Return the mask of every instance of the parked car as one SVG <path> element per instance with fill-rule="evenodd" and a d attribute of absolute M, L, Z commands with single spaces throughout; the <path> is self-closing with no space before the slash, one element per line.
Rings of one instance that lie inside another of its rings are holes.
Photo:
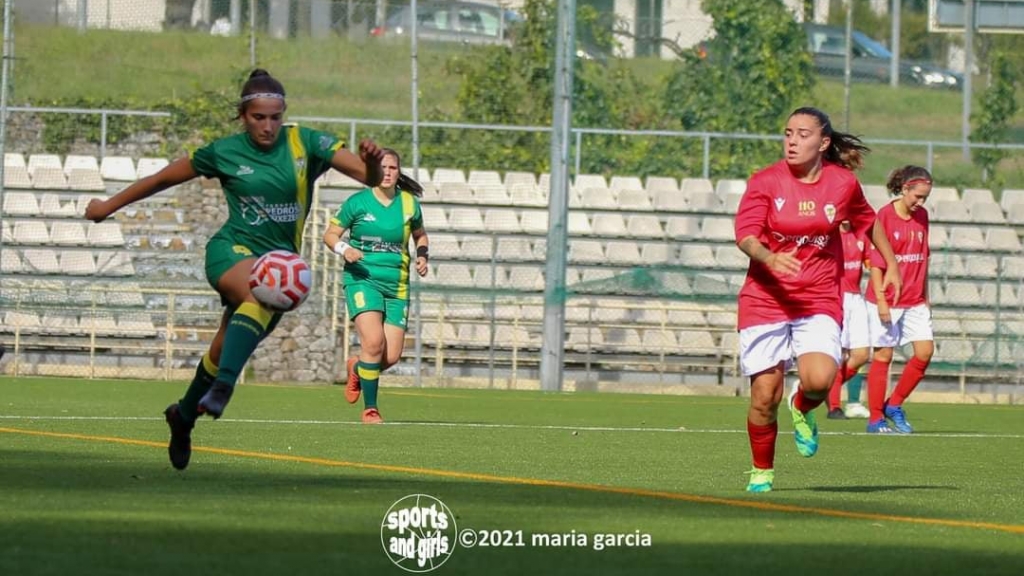
<path fill-rule="evenodd" d="M 845 69 L 846 37 L 844 28 L 814 24 L 804 24 L 807 33 L 809 50 L 813 56 L 815 68 L 820 75 L 831 76 L 843 76 Z M 851 56 L 851 79 L 855 80 L 888 83 L 890 79 L 892 54 L 886 47 L 861 32 L 854 30 L 851 36 L 852 43 Z M 964 80 L 961 74 L 930 63 L 899 59 L 899 82 L 939 88 L 960 89 Z"/>
<path fill-rule="evenodd" d="M 500 8 L 496 5 L 474 2 L 457 1 L 453 2 L 425 2 L 417 4 L 417 36 L 420 40 L 458 42 L 470 44 L 511 44 L 511 38 L 515 24 L 522 21 L 522 17 L 512 10 Z M 411 30 L 411 6 L 403 6 L 389 16 L 384 25 L 371 29 L 371 35 L 384 38 L 407 37 Z"/>

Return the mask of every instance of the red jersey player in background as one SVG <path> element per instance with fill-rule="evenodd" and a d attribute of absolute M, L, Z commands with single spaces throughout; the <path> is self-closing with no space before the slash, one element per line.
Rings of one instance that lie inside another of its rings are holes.
<path fill-rule="evenodd" d="M 869 422 L 866 430 L 870 433 L 892 433 L 885 419 L 891 420 L 896 432 L 911 433 L 913 429 L 906 419 L 902 404 L 922 379 L 933 354 L 934 342 L 927 288 L 929 248 L 929 216 L 923 206 L 932 188 L 932 177 L 926 169 L 918 166 L 905 166 L 892 172 L 887 183 L 887 189 L 898 198 L 879 210 L 878 219 L 886 230 L 890 246 L 896 255 L 899 271 L 906 284 L 898 298 L 884 287 L 883 273 L 888 273 L 890 265 L 878 250 L 869 250 L 871 265 L 871 287 L 866 291 L 874 352 L 868 376 Z M 910 342 L 913 347 L 913 356 L 906 365 L 892 395 L 883 402 L 888 386 L 889 370 L 894 348 Z"/>
<path fill-rule="evenodd" d="M 844 220 L 840 227 L 844 261 L 844 274 L 842 282 L 843 298 L 843 325 L 840 339 L 844 357 L 844 361 L 838 370 L 828 397 L 828 419 L 848 419 L 841 407 L 841 395 L 842 385 L 856 374 L 869 359 L 871 342 L 870 337 L 868 311 L 860 288 L 865 259 L 867 244 L 865 237 L 855 234 L 849 221 Z M 856 399 L 848 409 L 855 408 Z"/>
<path fill-rule="evenodd" d="M 841 222 L 849 219 L 855 232 L 863 235 L 872 228 L 872 239 L 882 254 L 895 265 L 891 248 L 852 170 L 860 166 L 866 149 L 856 137 L 833 130 L 828 116 L 815 108 L 799 108 L 790 115 L 784 133 L 784 159 L 751 176 L 734 220 L 737 245 L 751 260 L 738 302 L 741 369 L 751 379 L 751 400 L 747 424 L 753 463 L 747 490 L 753 492 L 772 491 L 778 408 L 784 391 L 784 376 L 795 355 L 800 381 L 789 398 L 798 452 L 809 458 L 817 451 L 817 427 L 812 410 L 825 400 L 841 359 L 840 326 L 843 317 L 841 285 L 844 258 L 838 230 Z M 899 292 L 901 284 L 897 269 L 891 265 L 882 284 Z"/>

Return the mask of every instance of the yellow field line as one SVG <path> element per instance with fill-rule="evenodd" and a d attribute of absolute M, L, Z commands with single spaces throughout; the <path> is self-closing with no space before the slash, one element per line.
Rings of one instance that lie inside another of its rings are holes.
<path fill-rule="evenodd" d="M 1024 525 L 1004 524 L 959 520 L 905 516 L 801 506 L 767 502 L 716 497 L 673 492 L 562 481 L 514 477 L 413 467 L 365 463 L 292 455 L 274 454 L 222 448 L 194 446 L 192 451 L 230 456 L 375 471 L 530 486 L 548 487 L 707 504 L 774 512 L 792 513 L 863 520 L 881 521 L 936 526 L 992 530 L 1024 535 Z M 0 433 L 100 442 L 166 449 L 166 443 L 117 437 L 38 431 L 14 428 L 0 427 Z"/>

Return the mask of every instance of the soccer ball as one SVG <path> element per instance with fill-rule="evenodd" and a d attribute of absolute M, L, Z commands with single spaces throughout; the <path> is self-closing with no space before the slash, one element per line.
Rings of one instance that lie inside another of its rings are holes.
<path fill-rule="evenodd" d="M 253 266 L 249 279 L 249 286 L 254 297 L 263 305 L 273 310 L 283 312 L 294 310 L 300 306 L 308 296 L 312 285 L 311 271 L 308 265 L 299 255 L 283 250 L 274 250 L 259 257 Z"/>

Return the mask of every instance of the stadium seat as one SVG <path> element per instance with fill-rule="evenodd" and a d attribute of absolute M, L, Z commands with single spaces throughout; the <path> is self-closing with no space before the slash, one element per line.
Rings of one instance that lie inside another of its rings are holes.
<path fill-rule="evenodd" d="M 710 180 L 705 178 L 684 178 L 680 184 L 680 190 L 683 197 L 688 198 L 694 194 L 714 194 L 714 188 Z"/>
<path fill-rule="evenodd" d="M 738 270 L 747 270 L 751 259 L 734 245 L 723 245 L 715 248 L 715 266 L 719 268 Z"/>
<path fill-rule="evenodd" d="M 88 225 L 87 239 L 88 245 L 97 246 L 124 246 L 125 242 L 120 225 L 114 221 Z"/>
<path fill-rule="evenodd" d="M 960 250 L 985 250 L 985 242 L 980 228 L 973 226 L 951 226 L 949 232 L 949 245 L 955 247 Z"/>
<path fill-rule="evenodd" d="M 580 205 L 585 208 L 592 209 L 616 209 L 619 207 L 613 193 L 610 189 L 606 188 L 589 187 L 580 189 Z"/>
<path fill-rule="evenodd" d="M 76 211 L 76 206 L 74 202 L 62 203 L 59 196 L 53 193 L 43 193 L 39 199 L 39 205 L 40 213 L 44 216 L 52 218 L 57 218 L 74 217 L 78 215 Z"/>
<path fill-rule="evenodd" d="M 38 334 L 41 330 L 41 324 L 39 316 L 34 312 L 22 310 L 19 311 L 9 310 L 4 313 L 2 330 L 9 333 L 32 334 Z"/>
<path fill-rule="evenodd" d="M 986 203 L 990 204 L 995 203 L 995 200 L 992 191 L 988 189 L 974 188 L 965 188 L 961 194 L 961 201 L 973 211 L 973 205 L 980 203 Z"/>
<path fill-rule="evenodd" d="M 533 260 L 546 261 L 546 238 L 535 238 L 532 244 L 533 248 Z"/>
<path fill-rule="evenodd" d="M 542 321 L 544 317 L 544 308 L 542 304 L 536 301 L 522 304 L 520 308 L 521 314 L 520 320 L 538 323 Z"/>
<path fill-rule="evenodd" d="M 475 188 L 479 186 L 502 186 L 504 185 L 498 172 L 487 170 L 471 170 L 467 182 L 469 184 Z"/>
<path fill-rule="evenodd" d="M 930 280 L 928 283 L 928 297 L 932 305 L 941 305 L 946 303 L 945 292 L 942 286 L 942 283 L 936 280 Z"/>
<path fill-rule="evenodd" d="M 586 213 L 578 211 L 572 211 L 568 213 L 567 228 L 569 236 L 588 236 L 594 234 L 590 222 Z M 545 232 L 548 230 L 545 226 Z"/>
<path fill-rule="evenodd" d="M 508 273 L 508 286 L 516 290 L 527 291 L 542 291 L 544 288 L 544 278 L 541 267 L 536 266 L 509 266 L 507 271 Z"/>
<path fill-rule="evenodd" d="M 664 242 L 654 243 L 650 242 L 640 243 L 641 263 L 648 265 L 653 265 L 666 264 L 674 262 L 674 247 Z"/>
<path fill-rule="evenodd" d="M 580 283 L 591 292 L 595 292 L 594 285 L 602 283 L 615 277 L 615 272 L 606 268 L 584 268 L 580 274 Z M 600 290 L 595 291 L 600 292 Z"/>
<path fill-rule="evenodd" d="M 458 299 L 454 299 L 446 304 L 445 315 L 448 318 L 466 320 L 480 320 L 486 318 L 485 311 L 482 302 L 468 301 L 461 301 Z"/>
<path fill-rule="evenodd" d="M 511 209 L 505 209 L 489 208 L 485 209 L 483 221 L 484 230 L 490 232 L 496 232 L 519 233 L 523 231 L 519 218 L 515 210 Z"/>
<path fill-rule="evenodd" d="M 946 227 L 932 223 L 929 227 L 929 246 L 933 253 L 947 248 L 949 241 Z"/>
<path fill-rule="evenodd" d="M 693 216 L 670 216 L 666 219 L 665 234 L 669 239 L 678 240 L 686 240 L 698 238 L 701 236 L 699 217 Z"/>
<path fill-rule="evenodd" d="M 168 160 L 164 158 L 140 158 L 137 165 L 137 178 L 140 179 L 154 174 L 158 172 L 169 164 Z"/>
<path fill-rule="evenodd" d="M 431 176 L 429 169 L 424 167 L 420 167 L 413 171 L 411 167 L 409 171 L 419 183 L 433 183 L 434 181 Z"/>
<path fill-rule="evenodd" d="M 1014 204 L 1024 204 L 1024 189 L 1004 189 L 1002 192 L 999 203 L 1004 212 L 1009 213 L 1010 207 Z"/>
<path fill-rule="evenodd" d="M 738 193 L 730 192 L 724 197 L 722 208 L 724 212 L 731 214 L 737 213 L 738 209 L 744 195 Z"/>
<path fill-rule="evenodd" d="M 569 239 L 568 261 L 575 263 L 604 263 L 606 259 L 601 241 L 589 240 Z"/>
<path fill-rule="evenodd" d="M 985 279 L 992 278 L 996 278 L 998 274 L 998 262 L 996 256 L 982 255 L 972 255 L 964 258 L 966 275 L 975 278 L 981 278 Z"/>
<path fill-rule="evenodd" d="M 88 251 L 64 251 L 60 256 L 60 273 L 75 276 L 90 276 L 95 275 L 97 270 L 92 253 Z"/>
<path fill-rule="evenodd" d="M 976 304 L 987 307 L 995 308 L 1000 307 L 1005 309 L 1008 307 L 1015 307 L 1017 304 L 1017 296 L 1013 284 L 1009 283 L 981 282 L 979 286 L 980 299 Z"/>
<path fill-rule="evenodd" d="M 54 250 L 48 249 L 27 249 L 22 252 L 23 260 L 23 270 L 28 273 L 49 274 L 57 274 L 61 272 L 57 259 L 57 254 Z M 17 228 L 15 233 L 17 236 Z"/>
<path fill-rule="evenodd" d="M 1018 358 L 1014 353 L 1008 341 L 1004 338 L 997 340 L 993 337 L 981 342 L 975 343 L 975 351 L 972 357 L 972 363 L 993 364 L 1003 365 L 1012 364 L 1017 364 Z"/>
<path fill-rule="evenodd" d="M 695 356 L 710 356 L 719 354 L 719 349 L 716 345 L 713 336 L 709 331 L 703 330 L 680 330 L 677 334 L 677 343 L 681 354 Z"/>
<path fill-rule="evenodd" d="M 629 266 L 635 266 L 643 263 L 637 243 L 630 241 L 611 241 L 607 243 L 605 250 L 606 256 L 609 263 L 613 264 Z"/>
<path fill-rule="evenodd" d="M 740 347 L 739 340 L 739 336 L 736 331 L 722 332 L 718 349 L 721 355 L 732 357 L 738 357 Z"/>
<path fill-rule="evenodd" d="M 933 318 L 932 320 L 933 330 L 936 335 L 953 336 L 962 336 L 964 331 L 959 319 L 954 317 L 950 317 L 946 318 Z"/>
<path fill-rule="evenodd" d="M 729 296 L 734 294 L 734 291 L 730 285 L 729 277 L 723 274 L 717 274 L 697 273 L 693 279 L 693 289 L 694 293 L 708 296 Z"/>
<path fill-rule="evenodd" d="M 593 234 L 599 236 L 624 237 L 630 235 L 627 231 L 626 223 L 621 213 L 613 212 L 603 212 L 594 214 L 591 225 Z"/>
<path fill-rule="evenodd" d="M 638 330 L 633 328 L 620 328 L 616 327 L 606 329 L 603 338 L 603 350 L 614 353 L 642 352 L 644 348 L 642 340 Z"/>
<path fill-rule="evenodd" d="M 730 242 L 735 241 L 734 223 L 732 218 L 724 217 L 705 217 L 702 222 L 701 227 L 701 238 L 713 241 L 726 241 Z"/>
<path fill-rule="evenodd" d="M 31 178 L 25 166 L 4 166 L 3 184 L 5 188 L 28 189 L 32 188 L 32 183 Z"/>
<path fill-rule="evenodd" d="M 39 168 L 44 168 L 51 169 L 55 168 L 63 172 L 63 165 L 58 155 L 51 154 L 33 154 L 28 157 L 27 167 L 28 171 L 34 179 L 36 172 Z"/>
<path fill-rule="evenodd" d="M 570 328 L 566 341 L 566 347 L 571 350 L 578 352 L 584 352 L 601 349 L 604 344 L 603 336 L 601 332 L 598 328 L 591 326 L 574 326 Z"/>
<path fill-rule="evenodd" d="M 119 335 L 119 330 L 117 326 L 117 322 L 111 314 L 104 312 L 98 312 L 94 313 L 83 313 L 78 324 L 85 333 L 91 334 L 95 333 L 98 336 L 115 336 Z"/>
<path fill-rule="evenodd" d="M 436 206 L 422 206 L 421 209 L 425 228 L 431 231 L 436 230 L 441 231 L 449 229 L 448 217 L 444 209 Z"/>
<path fill-rule="evenodd" d="M 943 279 L 951 277 L 963 277 L 966 273 L 960 254 L 946 252 L 932 254 L 930 259 L 929 266 L 930 275 L 935 278 Z"/>
<path fill-rule="evenodd" d="M 487 264 L 477 264 L 472 267 L 473 286 L 484 290 L 499 289 L 505 288 L 508 284 L 508 272 L 504 266 Z"/>
<path fill-rule="evenodd" d="M 725 200 L 727 196 L 734 194 L 742 196 L 746 189 L 746 181 L 739 179 L 719 179 L 715 185 L 715 193 L 720 199 Z"/>
<path fill-rule="evenodd" d="M 970 210 L 971 221 L 977 223 L 1002 224 L 1006 223 L 1006 219 L 1000 206 L 994 202 L 978 202 L 971 205 Z"/>
<path fill-rule="evenodd" d="M 649 211 L 653 209 L 648 193 L 641 189 L 627 189 L 618 191 L 618 205 L 620 209 L 628 211 L 634 210 L 641 211 Z"/>
<path fill-rule="evenodd" d="M 93 194 L 79 194 L 75 202 L 74 213 L 75 216 L 84 216 L 88 204 L 94 199 L 105 200 L 107 197 L 103 195 Z"/>
<path fill-rule="evenodd" d="M 659 217 L 654 215 L 644 215 L 634 214 L 629 216 L 626 222 L 626 231 L 628 236 L 635 238 L 639 238 L 660 239 L 665 237 Z"/>
<path fill-rule="evenodd" d="M 608 189 L 608 184 L 604 176 L 595 174 L 578 174 L 573 181 L 572 188 L 580 190 L 584 190 L 590 188 L 597 188 Z"/>
<path fill-rule="evenodd" d="M 675 190 L 656 190 L 652 192 L 652 203 L 655 209 L 661 211 L 675 211 L 679 212 L 688 210 L 688 202 L 686 196 Z"/>
<path fill-rule="evenodd" d="M 49 230 L 44 222 L 40 221 L 16 221 L 13 227 L 13 240 L 15 244 L 32 245 L 34 244 L 43 245 L 49 244 L 50 240 Z"/>
<path fill-rule="evenodd" d="M 979 291 L 978 286 L 975 282 L 963 280 L 951 280 L 946 283 L 944 295 L 946 304 L 957 306 L 977 306 L 981 301 L 981 295 Z"/>
<path fill-rule="evenodd" d="M 537 186 L 537 180 L 534 174 L 530 172 L 511 171 L 506 173 L 504 181 L 504 185 L 507 189 L 511 189 L 515 185 L 527 185 L 533 187 Z"/>
<path fill-rule="evenodd" d="M 79 327 L 79 322 L 77 314 L 67 311 L 50 310 L 43 313 L 40 323 L 40 332 L 45 335 L 64 336 L 68 336 L 79 335 L 84 333 Z"/>
<path fill-rule="evenodd" d="M 503 349 L 512 349 L 535 348 L 539 347 L 539 341 L 531 337 L 525 328 L 521 326 L 512 326 L 501 324 L 496 326 L 494 339 L 497 346 Z"/>
<path fill-rule="evenodd" d="M 441 202 L 461 204 L 472 204 L 476 203 L 473 191 L 469 184 L 462 182 L 440 182 L 438 185 Z"/>
<path fill-rule="evenodd" d="M 432 181 L 440 187 L 446 183 L 452 183 L 467 184 L 466 176 L 462 170 L 449 168 L 435 168 L 432 175 Z"/>
<path fill-rule="evenodd" d="M 10 248 L 6 248 L 0 252 L 0 273 L 7 274 L 20 274 L 24 271 L 21 258 L 18 253 L 18 252 Z"/>
<path fill-rule="evenodd" d="M 509 189 L 511 203 L 515 206 L 529 206 L 542 207 L 547 205 L 546 194 L 541 191 L 538 187 L 527 184 L 514 184 Z"/>
<path fill-rule="evenodd" d="M 679 185 L 675 178 L 658 176 L 649 176 L 647 179 L 645 189 L 652 196 L 657 192 L 669 192 L 678 194 L 679 190 Z"/>
<path fill-rule="evenodd" d="M 28 168 L 23 154 L 15 152 L 4 152 L 4 169 L 15 167 Z"/>
<path fill-rule="evenodd" d="M 65 157 L 63 165 L 64 172 L 69 175 L 75 169 L 91 170 L 99 173 L 99 164 L 94 156 L 91 156 L 70 154 Z"/>
<path fill-rule="evenodd" d="M 960 323 L 965 334 L 973 336 L 989 336 L 996 333 L 996 324 L 994 316 L 989 312 L 969 312 L 961 314 Z"/>
<path fill-rule="evenodd" d="M 98 170 L 91 170 L 75 168 L 67 175 L 67 183 L 69 189 L 76 190 L 105 190 L 105 185 Z"/>
<path fill-rule="evenodd" d="M 706 308 L 705 313 L 709 325 L 721 328 L 727 328 L 731 330 L 736 330 L 737 326 L 737 312 L 735 307 L 722 306 L 716 305 L 711 305 Z"/>
<path fill-rule="evenodd" d="M 465 264 L 445 262 L 438 265 L 436 272 L 437 283 L 450 286 L 469 287 L 473 287 L 473 279 L 469 267 Z"/>
<path fill-rule="evenodd" d="M 116 285 L 116 289 L 112 289 L 106 293 L 106 299 L 107 303 L 113 306 L 128 307 L 140 307 L 145 305 L 140 285 L 135 282 L 125 282 Z"/>
<path fill-rule="evenodd" d="M 58 221 L 51 224 L 50 237 L 50 242 L 55 245 L 62 246 L 83 246 L 88 244 L 84 226 L 79 221 Z"/>
<path fill-rule="evenodd" d="M 482 204 L 503 206 L 507 206 L 512 204 L 510 195 L 504 186 L 480 186 L 474 187 L 474 199 L 477 204 Z"/>
<path fill-rule="evenodd" d="M 441 202 L 440 193 L 436 185 L 431 182 L 424 182 L 420 184 L 423 188 L 423 193 L 420 199 L 423 202 L 433 203 L 434 202 Z"/>
<path fill-rule="evenodd" d="M 490 261 L 493 257 L 494 243 L 494 239 L 489 236 L 473 234 L 474 235 L 465 235 L 460 237 L 460 255 L 461 259 Z"/>
<path fill-rule="evenodd" d="M 500 261 L 519 261 L 534 260 L 533 249 L 530 238 L 521 237 L 499 237 L 497 243 L 497 259 Z"/>
<path fill-rule="evenodd" d="M 32 174 L 32 184 L 34 189 L 55 190 L 64 190 L 68 188 L 68 181 L 61 168 L 57 168 L 40 166 Z"/>
<path fill-rule="evenodd" d="M 1024 225 L 1024 203 L 1016 203 L 1011 205 L 1007 213 L 1007 219 L 1009 223 L 1020 226 L 1020 225 Z"/>
<path fill-rule="evenodd" d="M 695 192 L 687 195 L 687 210 L 693 212 L 724 212 L 724 205 L 721 199 L 712 192 Z"/>
<path fill-rule="evenodd" d="M 150 313 L 133 312 L 132 313 L 122 314 L 117 321 L 117 331 L 122 336 L 137 338 L 151 338 L 156 336 L 157 331 Z"/>
<path fill-rule="evenodd" d="M 945 201 L 957 202 L 961 200 L 956 188 L 950 187 L 933 187 L 928 199 L 928 203 L 932 204 Z"/>
<path fill-rule="evenodd" d="M 938 342 L 933 360 L 941 362 L 960 363 L 965 363 L 971 360 L 974 353 L 973 347 L 971 341 L 960 339 L 943 339 Z"/>
<path fill-rule="evenodd" d="M 474 323 L 460 323 L 456 329 L 456 341 L 458 346 L 468 348 L 486 348 L 490 346 L 491 338 L 490 327 L 486 325 Z"/>
<path fill-rule="evenodd" d="M 985 240 L 986 248 L 991 251 L 1002 252 L 1012 252 L 1014 253 L 1022 251 L 1022 245 L 1016 231 L 1011 228 L 1003 227 L 991 227 L 986 229 L 985 236 Z"/>
<path fill-rule="evenodd" d="M 670 330 L 652 329 L 647 329 L 642 332 L 641 341 L 645 352 L 652 354 L 673 354 L 678 353 L 678 344 L 675 332 Z"/>
<path fill-rule="evenodd" d="M 1003 277 L 1011 280 L 1024 282 L 1024 257 L 1016 256 L 1004 256 L 1002 259 L 1002 275 Z"/>
<path fill-rule="evenodd" d="M 699 327 L 703 328 L 707 323 L 704 313 L 700 310 L 689 308 L 669 308 L 667 311 L 667 321 L 670 326 L 689 328 Z"/>
<path fill-rule="evenodd" d="M 644 190 L 644 188 L 640 178 L 635 176 L 612 176 L 607 187 L 615 192 L 620 192 L 626 190 Z"/>
<path fill-rule="evenodd" d="M 711 247 L 703 244 L 692 244 L 688 243 L 681 246 L 678 254 L 680 264 L 687 267 L 701 269 L 712 269 L 715 265 L 715 257 Z"/>
<path fill-rule="evenodd" d="M 11 227 L 7 220 L 3 220 L 5 221 L 0 222 L 0 228 L 2 228 L 2 242 L 5 244 L 13 243 L 14 241 Z"/>
<path fill-rule="evenodd" d="M 135 276 L 135 271 L 129 252 L 119 251 L 117 252 L 101 252 L 97 255 L 96 262 L 97 274 L 103 276 Z"/>
<path fill-rule="evenodd" d="M 932 219 L 941 222 L 971 222 L 969 207 L 957 200 L 940 200 L 933 203 L 931 209 Z"/>
<path fill-rule="evenodd" d="M 137 176 L 136 168 L 132 158 L 125 156 L 105 156 L 100 163 L 100 174 L 102 179 L 115 181 L 130 182 L 135 180 Z"/>
<path fill-rule="evenodd" d="M 869 203 L 876 211 L 893 199 L 887 188 L 883 185 L 862 185 L 862 189 L 866 198 Z"/>

